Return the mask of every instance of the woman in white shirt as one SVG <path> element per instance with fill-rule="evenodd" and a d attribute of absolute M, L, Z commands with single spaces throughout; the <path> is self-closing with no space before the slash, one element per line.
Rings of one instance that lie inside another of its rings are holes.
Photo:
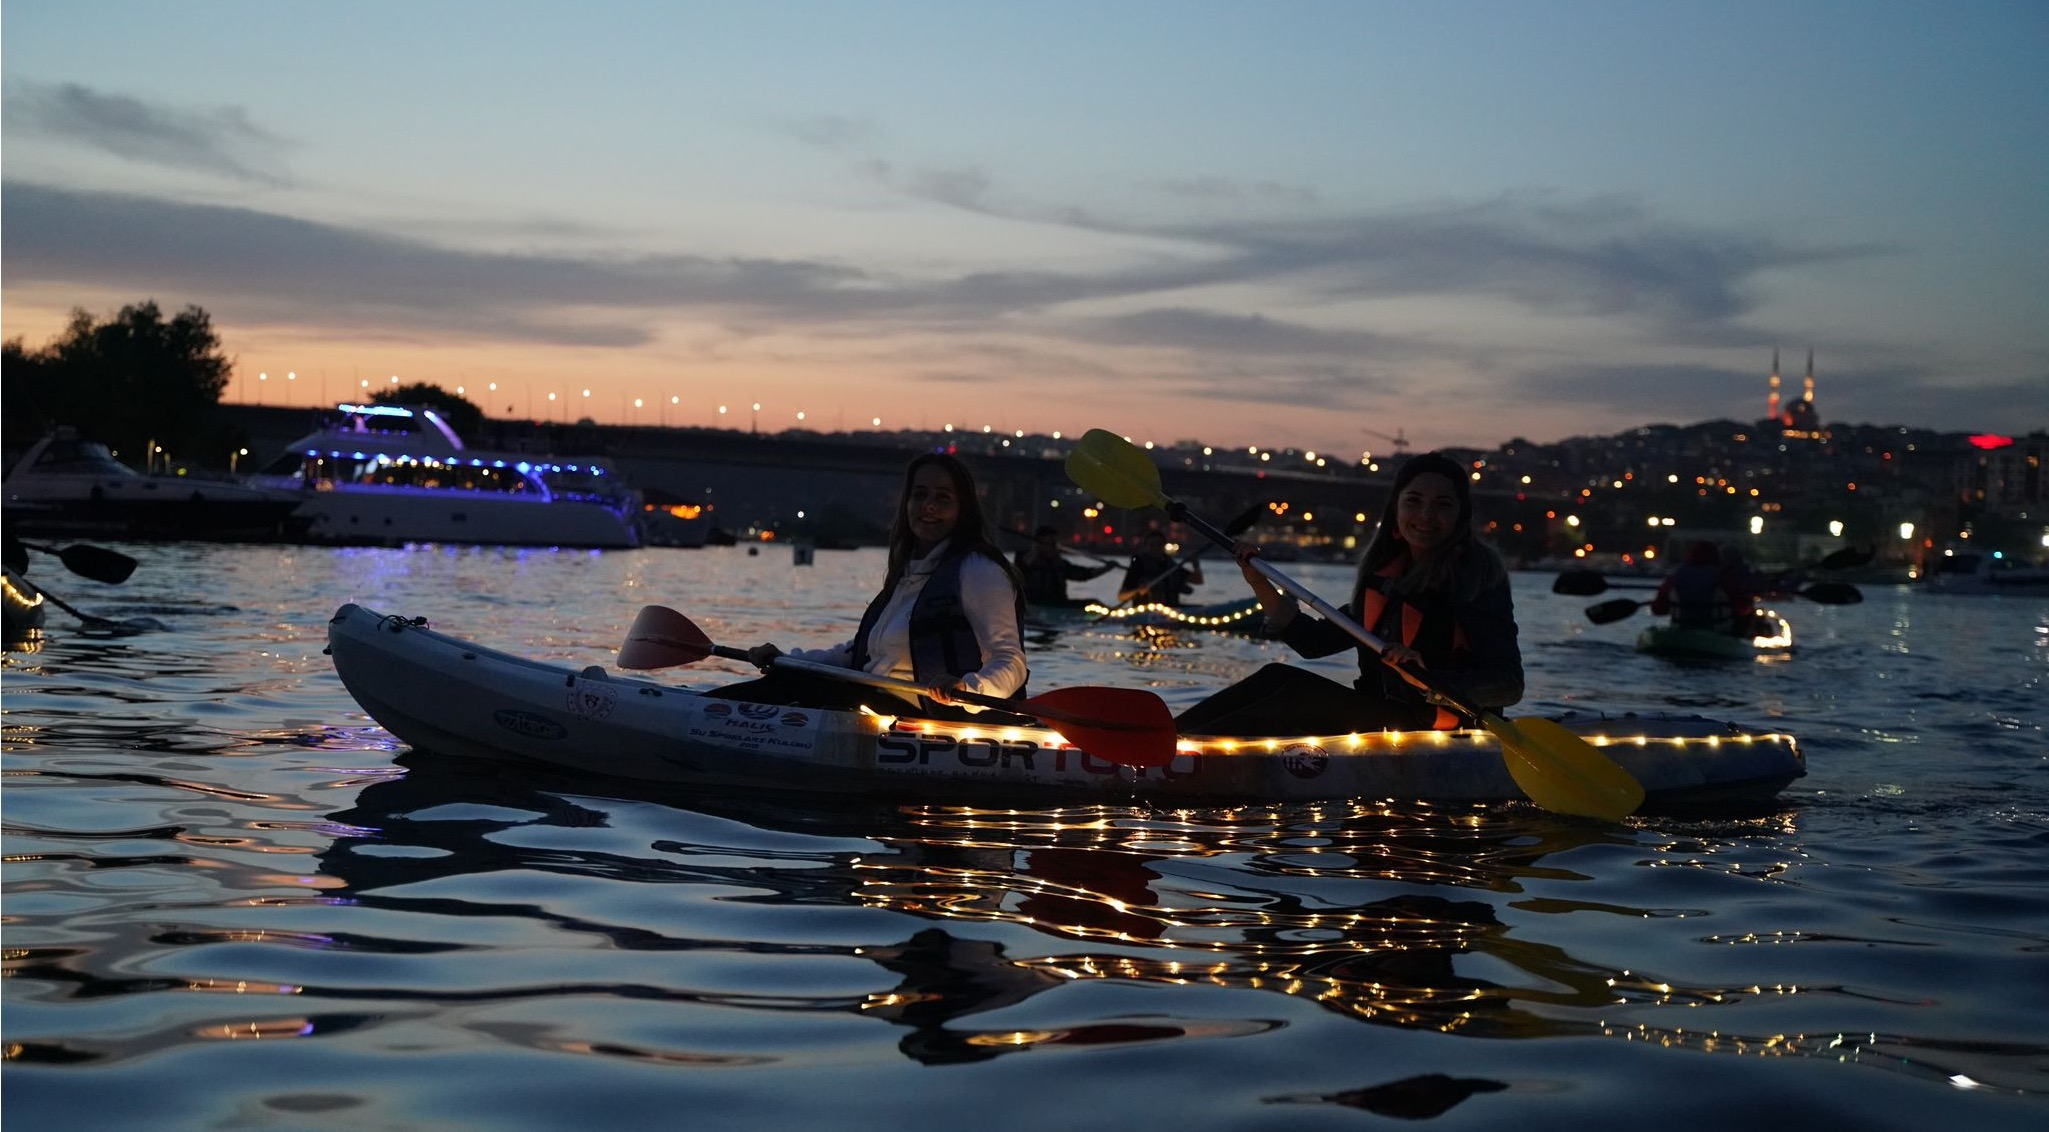
<path fill-rule="evenodd" d="M 913 705 L 889 692 L 800 672 L 770 669 L 773 659 L 784 652 L 771 643 L 749 649 L 749 660 L 769 671 L 762 679 L 715 690 L 708 695 L 761 703 L 843 708 L 864 705 L 881 713 L 963 718 L 979 709 L 952 701 L 951 693 L 964 692 L 983 697 L 1023 699 L 1028 673 L 1020 629 L 1024 608 L 1021 582 L 993 541 L 970 471 L 952 455 L 925 452 L 910 461 L 891 531 L 888 576 L 866 611 L 854 637 L 831 648 L 789 651 L 791 657 L 915 682 L 927 689 L 923 704 Z"/>

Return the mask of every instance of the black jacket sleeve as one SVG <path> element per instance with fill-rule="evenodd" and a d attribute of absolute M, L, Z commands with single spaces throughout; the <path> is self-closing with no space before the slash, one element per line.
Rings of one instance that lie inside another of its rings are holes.
<path fill-rule="evenodd" d="M 1505 578 L 1468 600 L 1446 599 L 1445 608 L 1466 637 L 1467 649 L 1462 657 L 1440 651 L 1424 657 L 1428 678 L 1462 699 L 1483 708 L 1503 708 L 1519 702 L 1524 694 L 1524 677 L 1510 587 Z M 1298 654 L 1310 658 L 1331 655 L 1351 646 L 1360 652 L 1361 685 L 1380 685 L 1388 695 L 1409 700 L 1422 695 L 1383 666 L 1375 652 L 1358 641 L 1350 632 L 1319 617 L 1304 614 L 1293 619 L 1278 638 Z M 1341 609 L 1346 616 L 1360 622 L 1357 600 Z"/>

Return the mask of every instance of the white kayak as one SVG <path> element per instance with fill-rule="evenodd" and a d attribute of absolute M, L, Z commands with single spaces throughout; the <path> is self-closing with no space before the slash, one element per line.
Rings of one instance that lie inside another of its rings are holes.
<path fill-rule="evenodd" d="M 373 719 L 410 747 L 476 759 L 523 762 L 585 773 L 684 786 L 754 786 L 828 793 L 878 793 L 900 798 L 1196 804 L 1361 799 L 1485 802 L 1522 799 L 1494 736 L 1485 730 L 1382 732 L 1341 736 L 1240 739 L 1183 738 L 1166 767 L 1138 768 L 1089 753 L 1044 727 L 988 726 L 710 698 L 692 690 L 594 666 L 578 668 L 511 655 L 430 629 L 423 619 L 392 616 L 347 603 L 329 621 L 329 652 L 345 688 Z M 1575 713 L 1558 718 L 1637 778 L 1646 789 L 1646 809 L 1763 806 L 1806 770 L 1794 737 L 1689 715 L 1600 717 Z"/>

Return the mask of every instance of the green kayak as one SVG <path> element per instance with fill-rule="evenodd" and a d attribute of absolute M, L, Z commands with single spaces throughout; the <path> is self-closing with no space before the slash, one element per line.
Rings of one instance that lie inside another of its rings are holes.
<path fill-rule="evenodd" d="M 1644 653 L 1675 657 L 1722 659 L 1750 659 L 1789 653 L 1794 646 L 1789 622 L 1774 613 L 1762 610 L 1757 616 L 1758 632 L 1752 636 L 1741 636 L 1713 629 L 1662 624 L 1645 629 L 1638 637 L 1637 648 Z"/>

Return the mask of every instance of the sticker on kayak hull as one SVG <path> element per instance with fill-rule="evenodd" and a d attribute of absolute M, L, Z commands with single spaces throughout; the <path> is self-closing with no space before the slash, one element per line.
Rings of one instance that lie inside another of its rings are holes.
<path fill-rule="evenodd" d="M 1321 776 L 1329 766 L 1329 757 L 1323 749 L 1312 744 L 1299 743 L 1290 746 L 1282 752 L 1282 764 L 1289 774 L 1297 778 L 1311 779 Z"/>
<path fill-rule="evenodd" d="M 559 741 L 567 737 L 567 729 L 548 717 L 521 710 L 508 708 L 495 711 L 492 718 L 498 726 L 523 738 Z"/>
<path fill-rule="evenodd" d="M 736 751 L 778 754 L 809 753 L 817 747 L 824 713 L 804 708 L 711 699 L 692 705 L 683 733 L 686 740 Z"/>
<path fill-rule="evenodd" d="M 571 714 L 586 720 L 602 720 L 610 715 L 617 703 L 617 689 L 608 684 L 588 680 L 579 682 L 568 688 L 566 708 Z"/>

